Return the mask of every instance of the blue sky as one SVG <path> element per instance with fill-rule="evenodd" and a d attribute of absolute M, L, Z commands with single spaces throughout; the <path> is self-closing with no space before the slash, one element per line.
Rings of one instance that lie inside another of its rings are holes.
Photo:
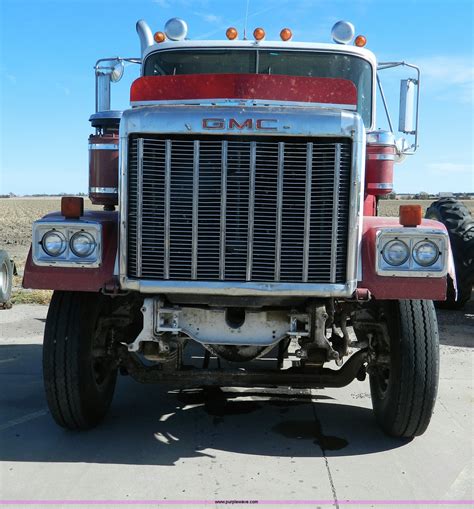
<path fill-rule="evenodd" d="M 234 25 L 242 32 L 246 1 L 180 0 L 0 0 L 0 193 L 29 194 L 33 193 L 86 192 L 88 169 L 87 138 L 91 131 L 88 119 L 94 108 L 94 82 L 93 65 L 98 58 L 112 56 L 139 56 L 139 42 L 135 30 L 135 21 L 144 18 L 154 31 L 162 29 L 167 19 L 176 15 L 188 21 L 190 38 L 222 39 L 227 26 Z M 330 31 L 335 20 L 346 19 L 354 22 L 357 32 L 366 35 L 369 47 L 380 61 L 403 60 L 421 65 L 423 84 L 421 106 L 419 151 L 396 169 L 395 188 L 397 192 L 474 191 L 473 148 L 473 2 L 469 0 L 437 1 L 339 0 L 250 0 L 248 27 L 250 34 L 255 26 L 264 26 L 268 39 L 277 39 L 280 29 L 288 25 L 293 31 L 295 41 L 330 42 Z M 130 65 L 123 80 L 112 88 L 113 108 L 119 109 L 128 107 L 129 84 L 137 77 L 138 68 Z M 393 114 L 396 118 L 400 73 L 382 75 Z M 384 115 L 379 104 L 378 127 L 385 127 Z"/>

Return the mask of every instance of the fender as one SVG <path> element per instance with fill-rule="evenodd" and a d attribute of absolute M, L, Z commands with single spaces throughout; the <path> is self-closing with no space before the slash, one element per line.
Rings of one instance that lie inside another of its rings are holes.
<path fill-rule="evenodd" d="M 24 288 L 73 291 L 97 292 L 105 288 L 118 288 L 118 277 L 113 273 L 116 262 L 118 233 L 118 212 L 94 211 L 85 211 L 83 217 L 102 224 L 102 264 L 96 268 L 78 268 L 70 267 L 38 266 L 33 263 L 32 259 L 31 246 L 27 260 L 22 283 Z M 47 215 L 42 218 L 52 221 L 63 217 L 59 211 Z"/>
<path fill-rule="evenodd" d="M 366 289 L 377 299 L 391 300 L 406 299 L 423 299 L 441 301 L 446 299 L 447 277 L 432 278 L 404 277 L 396 277 L 378 276 L 375 271 L 375 242 L 377 229 L 383 227 L 393 228 L 402 226 L 396 217 L 363 216 L 361 253 L 362 271 L 361 278 L 358 282 L 358 287 Z M 447 232 L 445 226 L 437 221 L 423 219 L 420 226 Z M 449 256 L 448 272 L 454 280 L 454 268 L 452 262 L 452 256 Z"/>

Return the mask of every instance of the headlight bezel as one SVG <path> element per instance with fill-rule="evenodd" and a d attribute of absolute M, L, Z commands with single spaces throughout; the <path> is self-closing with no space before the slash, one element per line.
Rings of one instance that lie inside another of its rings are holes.
<path fill-rule="evenodd" d="M 32 248 L 32 258 L 35 265 L 42 266 L 73 267 L 88 268 L 96 268 L 100 266 L 102 262 L 102 225 L 98 222 L 83 220 L 71 220 L 63 218 L 63 220 L 53 221 L 48 221 L 40 220 L 33 223 Z M 66 242 L 66 249 L 58 256 L 51 256 L 44 248 L 42 242 L 44 237 L 53 231 L 57 232 L 65 238 Z M 94 249 L 85 257 L 78 256 L 71 247 L 71 239 L 77 234 L 83 232 L 90 236 L 94 241 Z"/>
<path fill-rule="evenodd" d="M 417 277 L 444 277 L 447 273 L 448 269 L 449 249 L 449 241 L 447 233 L 441 230 L 417 227 L 401 227 L 399 228 L 381 228 L 377 230 L 376 237 L 376 252 L 375 263 L 376 274 L 380 276 Z M 398 266 L 390 265 L 383 257 L 382 252 L 386 245 L 395 240 L 403 241 L 409 248 L 409 256 L 406 261 Z M 430 265 L 423 265 L 417 262 L 414 255 L 414 250 L 417 245 L 425 241 L 433 243 L 437 249 L 437 256 L 434 262 Z"/>

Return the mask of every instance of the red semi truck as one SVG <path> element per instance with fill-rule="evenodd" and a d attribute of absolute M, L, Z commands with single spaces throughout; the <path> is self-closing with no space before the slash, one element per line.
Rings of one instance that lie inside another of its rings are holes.
<path fill-rule="evenodd" d="M 378 217 L 378 198 L 392 191 L 393 165 L 417 149 L 419 68 L 403 62 L 378 63 L 362 35 L 355 38 L 353 24 L 341 20 L 332 29 L 333 44 L 293 42 L 291 30 L 282 29 L 279 41 L 266 41 L 264 29 L 256 28 L 251 39 L 239 38 L 236 28 L 229 28 L 223 41 L 188 40 L 186 22 L 174 17 L 155 35 L 143 20 L 136 24 L 141 43 L 141 57 L 102 59 L 96 63 L 96 113 L 89 118 L 95 131 L 90 137 L 90 200 L 105 210 L 84 211 L 82 198 L 63 198 L 61 210 L 34 222 L 32 245 L 24 275 L 24 287 L 54 290 L 46 322 L 43 357 L 45 390 L 51 413 L 59 425 L 73 429 L 87 429 L 101 422 L 110 404 L 119 371 L 141 382 L 170 383 L 178 387 L 232 386 L 312 388 L 342 387 L 369 374 L 374 413 L 382 429 L 391 436 L 410 437 L 422 434 L 429 424 L 437 393 L 439 357 L 437 320 L 432 301 L 445 299 L 451 249 L 445 227 L 437 221 L 423 219 L 418 205 L 401 207 L 399 217 Z M 379 77 L 381 70 L 402 66 L 412 77 L 401 81 L 399 131 L 407 136 L 396 140 Z M 122 76 L 125 61 L 140 64 L 141 74 L 131 85 L 129 110 L 111 110 L 110 85 Z M 385 131 L 375 129 L 377 87 L 391 127 Z"/>

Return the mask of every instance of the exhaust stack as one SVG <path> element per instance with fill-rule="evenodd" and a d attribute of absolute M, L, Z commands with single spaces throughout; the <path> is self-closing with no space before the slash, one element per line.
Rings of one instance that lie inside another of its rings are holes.
<path fill-rule="evenodd" d="M 139 20 L 136 24 L 136 29 L 140 39 L 141 48 L 141 52 L 142 56 L 148 47 L 154 44 L 153 34 L 148 24 L 143 20 Z"/>

